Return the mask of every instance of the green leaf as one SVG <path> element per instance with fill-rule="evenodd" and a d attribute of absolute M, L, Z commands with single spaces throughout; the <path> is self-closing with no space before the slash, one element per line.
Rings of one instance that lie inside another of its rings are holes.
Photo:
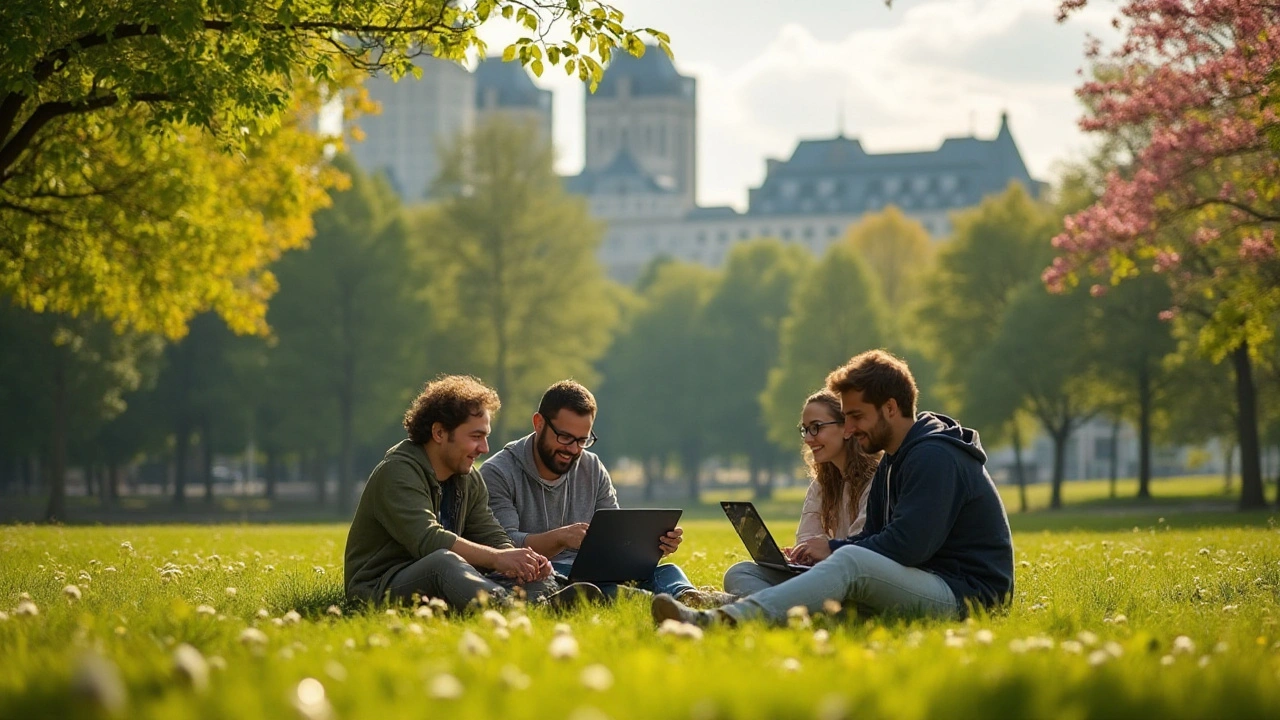
<path fill-rule="evenodd" d="M 504 49 L 502 58 L 504 62 L 510 62 L 515 59 L 518 47 L 514 44 L 508 46 Z"/>
<path fill-rule="evenodd" d="M 530 65 L 535 77 L 541 77 L 544 67 L 542 60 L 538 59 L 534 59 Z"/>

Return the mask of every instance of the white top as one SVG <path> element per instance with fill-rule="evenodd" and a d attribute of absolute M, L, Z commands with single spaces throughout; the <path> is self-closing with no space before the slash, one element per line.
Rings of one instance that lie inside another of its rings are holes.
<path fill-rule="evenodd" d="M 824 532 L 821 521 L 821 492 L 817 481 L 811 481 L 806 493 L 795 541 L 797 545 L 810 538 L 823 537 L 841 539 L 859 533 L 865 524 L 866 516 L 866 508 L 870 486 L 870 482 L 858 502 L 856 517 L 850 517 L 848 498 L 850 486 L 846 484 L 836 519 L 837 535 L 831 536 Z"/>

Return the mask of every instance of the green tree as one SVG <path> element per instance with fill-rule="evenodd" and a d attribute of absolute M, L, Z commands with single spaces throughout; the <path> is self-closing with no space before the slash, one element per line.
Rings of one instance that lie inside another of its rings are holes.
<path fill-rule="evenodd" d="M 934 249 L 928 232 L 919 222 L 906 216 L 896 206 L 889 206 L 884 211 L 866 215 L 848 229 L 845 239 L 857 250 L 878 282 L 878 286 L 893 327 L 894 335 L 898 333 L 919 294 L 922 280 L 933 261 Z"/>
<path fill-rule="evenodd" d="M 0 5 L 0 283 L 0 290 L 24 307 L 73 314 L 95 312 L 122 327 L 181 336 L 190 317 L 212 307 L 238 332 L 264 332 L 265 303 L 276 285 L 266 267 L 286 250 L 301 246 L 311 231 L 308 220 L 335 179 L 322 171 L 321 139 L 306 130 L 319 103 L 377 68 L 396 78 L 411 70 L 413 57 L 425 52 L 460 62 L 472 51 L 486 52 L 477 28 L 498 15 L 515 20 L 527 34 L 508 47 L 504 59 L 521 61 L 537 74 L 558 62 L 594 87 L 615 49 L 642 55 L 646 36 L 670 54 L 667 36 L 655 30 L 628 28 L 622 14 L 607 3 L 495 0 L 458 3 L 441 0 L 253 0 L 149 2 L 130 0 L 48 2 L 44 0 L 11 0 Z M 568 30 L 561 41 L 547 40 L 547 29 L 557 23 Z"/>
<path fill-rule="evenodd" d="M 1067 441 L 1075 430 L 1100 410 L 1094 359 L 1102 349 L 1097 342 L 1098 334 L 1092 326 L 1088 296 L 1082 292 L 1051 296 L 1039 283 L 1029 282 L 1016 290 L 1008 297 L 1008 305 L 992 341 L 974 356 L 965 385 L 964 405 L 988 404 L 991 414 L 1013 419 L 1019 410 L 1026 409 L 1040 424 L 1053 443 L 1053 454 L 1051 508 L 1061 508 L 1061 486 L 1064 479 Z"/>
<path fill-rule="evenodd" d="M 410 265 L 409 233 L 396 194 L 383 180 L 367 178 L 346 156 L 339 156 L 334 163 L 352 178 L 350 188 L 333 193 L 332 205 L 315 216 L 316 234 L 308 251 L 290 254 L 275 266 L 282 287 L 268 314 L 277 341 L 265 356 L 274 387 L 263 388 L 265 404 L 274 405 L 275 422 L 291 429 L 307 441 L 295 445 L 294 450 L 336 449 L 338 474 L 337 507 L 345 515 L 350 509 L 358 474 L 353 461 L 357 444 L 388 439 L 387 427 L 394 429 L 416 383 L 422 382 L 420 359 L 428 316 Z"/>
<path fill-rule="evenodd" d="M 596 254 L 603 228 L 590 218 L 584 199 L 567 194 L 553 168 L 553 148 L 537 141 L 534 127 L 498 118 L 481 125 L 445 150 L 437 190 L 451 194 L 415 217 L 414 239 L 421 248 L 421 270 L 441 341 L 442 362 L 448 368 L 482 377 L 498 391 L 507 409 L 494 422 L 494 436 L 503 442 L 527 423 L 510 419 L 530 414 L 546 385 L 570 376 L 590 385 L 593 380 L 593 363 L 606 351 L 618 314 Z"/>
<path fill-rule="evenodd" d="M 768 438 L 784 450 L 797 448 L 796 425 L 805 397 L 824 386 L 827 374 L 859 352 L 884 346 L 886 338 L 886 315 L 875 280 L 857 250 L 846 241 L 831 246 L 816 266 L 802 279 L 792 300 L 790 311 L 781 326 L 779 362 L 769 373 L 765 389 L 760 398 L 768 428 Z"/>
<path fill-rule="evenodd" d="M 4 441 L 10 452 L 39 454 L 48 473 L 50 496 L 45 515 L 48 520 L 67 520 L 65 481 L 72 444 L 94 436 L 106 422 L 124 410 L 126 395 L 138 387 L 160 348 L 155 337 L 114 333 L 109 325 L 86 318 L 72 318 L 51 314 L 38 315 L 0 301 L 0 397 L 6 429 L 15 433 Z"/>
<path fill-rule="evenodd" d="M 940 250 L 934 268 L 928 275 L 914 325 L 927 355 L 938 364 L 938 392 L 965 422 L 981 428 L 989 444 L 1006 438 L 1012 443 L 1015 456 L 1015 478 L 1019 485 L 1022 508 L 1026 511 L 1026 479 L 1022 456 L 1025 423 L 1017 421 L 1018 404 L 1001 403 L 985 406 L 988 400 L 978 358 L 993 341 L 1014 294 L 1029 283 L 1037 283 L 1039 272 L 1051 252 L 1047 242 L 1055 230 L 1055 219 L 1050 207 L 1031 198 L 1020 184 L 1012 184 L 1002 194 L 985 199 L 977 208 L 956 215 L 954 238 Z M 977 390 L 967 387 L 973 381 L 981 382 Z"/>
<path fill-rule="evenodd" d="M 800 246 L 768 238 L 737 245 L 728 255 L 721 280 L 706 309 L 706 327 L 712 364 L 716 369 L 701 397 L 711 406 L 713 414 L 707 426 L 714 451 L 747 457 L 750 483 L 757 499 L 771 496 L 773 470 L 783 458 L 777 445 L 769 441 L 760 399 L 767 383 L 769 370 L 777 364 L 781 325 L 788 313 L 797 283 L 814 265 L 809 253 Z"/>
<path fill-rule="evenodd" d="M 709 447 L 709 423 L 717 416 L 706 393 L 711 378 L 721 369 L 711 363 L 710 336 L 705 325 L 706 309 L 720 280 L 719 272 L 697 265 L 667 261 L 654 264 L 617 337 L 600 364 L 604 378 L 601 388 L 602 419 L 608 412 L 608 430 L 611 452 L 639 459 L 644 466 L 646 497 L 651 498 L 664 480 L 667 462 L 674 453 L 684 474 L 688 497 L 695 501 L 699 495 L 699 469 Z"/>

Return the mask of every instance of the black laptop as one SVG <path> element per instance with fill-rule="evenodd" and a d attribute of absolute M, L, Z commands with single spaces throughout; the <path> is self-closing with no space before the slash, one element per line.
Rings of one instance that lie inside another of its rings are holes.
<path fill-rule="evenodd" d="M 784 571 L 799 573 L 809 570 L 812 566 L 790 562 L 783 553 L 764 523 L 753 503 L 722 501 L 722 508 L 753 559 L 758 565 Z"/>
<path fill-rule="evenodd" d="M 675 527 L 682 513 L 681 509 L 599 509 L 593 516 L 568 576 L 568 582 L 617 583 L 649 580 L 662 556 L 660 538 Z"/>

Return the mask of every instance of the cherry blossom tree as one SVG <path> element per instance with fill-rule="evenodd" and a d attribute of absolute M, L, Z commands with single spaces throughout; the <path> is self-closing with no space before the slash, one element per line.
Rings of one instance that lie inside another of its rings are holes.
<path fill-rule="evenodd" d="M 1080 125 L 1086 130 L 1106 135 L 1139 133 L 1149 139 L 1123 167 L 1107 175 L 1095 203 L 1065 219 L 1063 232 L 1052 241 L 1060 254 L 1042 276 L 1049 289 L 1062 291 L 1086 278 L 1105 278 L 1113 284 L 1146 271 L 1165 274 L 1173 291 L 1174 305 L 1160 315 L 1197 331 L 1200 351 L 1217 362 L 1230 356 L 1236 377 L 1239 440 L 1242 453 L 1242 508 L 1265 507 L 1259 457 L 1257 393 L 1254 364 L 1265 359 L 1280 313 L 1280 150 L 1280 2 L 1248 0 L 1123 0 L 1114 24 L 1125 35 L 1122 44 L 1104 54 L 1096 40 L 1087 54 L 1110 69 L 1077 90 L 1088 110 Z M 1087 0 L 1066 0 L 1060 7 L 1060 20 L 1086 4 Z M 1093 294 L 1106 292 L 1101 282 Z"/>

